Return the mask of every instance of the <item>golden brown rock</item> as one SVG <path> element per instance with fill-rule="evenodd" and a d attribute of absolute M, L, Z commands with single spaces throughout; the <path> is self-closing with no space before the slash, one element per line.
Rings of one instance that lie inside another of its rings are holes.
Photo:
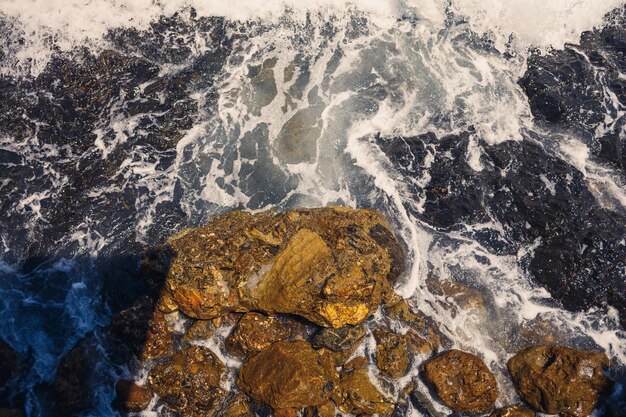
<path fill-rule="evenodd" d="M 138 412 L 144 410 L 150 403 L 152 395 L 149 389 L 138 385 L 132 381 L 121 380 L 117 382 L 115 387 L 116 391 L 116 398 L 115 403 L 116 407 L 122 410 L 130 412 Z"/>
<path fill-rule="evenodd" d="M 220 417 L 254 417 L 255 415 L 252 411 L 250 405 L 249 399 L 246 395 L 241 393 L 237 393 L 230 398 L 227 402 L 223 409 L 220 413 Z"/>
<path fill-rule="evenodd" d="M 333 391 L 332 398 L 341 412 L 357 415 L 365 415 L 378 414 L 382 416 L 390 416 L 394 409 L 394 405 L 392 401 L 381 394 L 372 383 L 369 378 L 366 367 L 343 371 L 339 382 Z"/>
<path fill-rule="evenodd" d="M 319 348 L 323 347 L 331 350 L 335 352 L 351 351 L 357 347 L 365 335 L 365 327 L 362 325 L 352 326 L 348 325 L 338 328 L 323 328 L 314 335 L 312 343 L 314 347 Z"/>
<path fill-rule="evenodd" d="M 296 314 L 324 327 L 341 327 L 347 324 L 358 324 L 370 315 L 392 292 L 390 284 L 402 270 L 400 259 L 401 248 L 389 230 L 383 217 L 375 211 L 340 207 L 318 209 L 304 209 L 281 213 L 271 212 L 258 213 L 234 212 L 214 218 L 207 226 L 184 230 L 169 239 L 166 245 L 149 253 L 141 264 L 148 276 L 165 273 L 165 287 L 181 311 L 192 318 L 211 319 L 232 312 L 261 311 L 272 313 Z"/>
<path fill-rule="evenodd" d="M 245 314 L 237 324 L 230 335 L 226 338 L 225 343 L 228 352 L 233 355 L 243 357 L 260 351 L 277 341 L 286 340 L 305 339 L 306 329 L 303 324 L 292 318 L 286 317 L 267 316 L 260 313 L 252 312 Z"/>
<path fill-rule="evenodd" d="M 171 408 L 180 413 L 192 417 L 203 417 L 216 413 L 228 393 L 219 387 L 226 369 L 216 355 L 209 349 L 197 346 L 192 346 L 178 353 L 165 363 L 159 364 L 150 370 L 148 376 L 149 384 L 153 391 L 168 403 Z"/>
<path fill-rule="evenodd" d="M 197 320 L 187 329 L 182 339 L 189 342 L 200 340 L 206 340 L 211 338 L 215 335 L 216 329 L 212 321 L 208 320 Z"/>
<path fill-rule="evenodd" d="M 167 321 L 163 313 L 159 310 L 155 310 L 153 316 L 150 320 L 147 333 L 146 331 L 144 346 L 141 355 L 141 360 L 148 360 L 160 357 L 173 355 L 174 351 L 171 333 Z"/>
<path fill-rule="evenodd" d="M 396 304 L 386 308 L 386 312 L 389 317 L 402 323 L 409 326 L 410 330 L 405 334 L 410 350 L 414 352 L 429 355 L 438 351 L 442 344 L 442 336 L 437 329 L 433 321 L 422 313 L 413 311 L 406 300 L 402 300 Z"/>
<path fill-rule="evenodd" d="M 582 350 L 553 345 L 527 347 L 508 360 L 507 366 L 518 391 L 523 400 L 537 411 L 548 414 L 558 414 L 568 417 L 587 417 L 596 406 L 601 397 L 609 387 L 609 379 L 604 375 L 604 371 L 609 365 L 609 361 L 606 355 L 601 352 Z"/>
<path fill-rule="evenodd" d="M 456 350 L 449 350 L 425 363 L 421 368 L 424 378 L 435 390 L 442 401 L 456 412 L 484 413 L 492 407 L 498 395 L 498 390 L 495 378 L 480 358 L 472 354 Z"/>
<path fill-rule="evenodd" d="M 297 409 L 321 405 L 328 399 L 325 390 L 334 378 L 334 364 L 329 356 L 313 349 L 309 343 L 302 341 L 279 341 L 247 359 L 240 368 L 238 386 L 253 399 L 269 406 L 275 410 L 282 409 Z"/>
<path fill-rule="evenodd" d="M 387 329 L 380 328 L 373 331 L 377 343 L 376 350 L 376 360 L 378 367 L 383 374 L 392 378 L 399 378 L 403 376 L 408 372 L 409 366 L 409 358 L 407 340 L 403 335 L 399 335 L 394 332 Z"/>
<path fill-rule="evenodd" d="M 496 410 L 490 414 L 490 417 L 534 417 L 536 416 L 535 412 L 525 407 L 515 406 L 511 406 Z"/>

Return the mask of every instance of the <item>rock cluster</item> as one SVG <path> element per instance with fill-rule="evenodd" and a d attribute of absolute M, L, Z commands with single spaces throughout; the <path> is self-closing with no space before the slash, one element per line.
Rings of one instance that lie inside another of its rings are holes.
<path fill-rule="evenodd" d="M 116 407 L 126 411 L 140 411 L 155 401 L 175 413 L 186 416 L 253 417 L 267 407 L 275 417 L 334 417 L 338 412 L 360 416 L 401 414 L 409 402 L 420 402 L 427 394 L 416 389 L 417 383 L 404 376 L 417 368 L 438 399 L 457 413 L 491 413 L 491 417 L 532 417 L 535 411 L 561 414 L 565 417 L 583 417 L 589 414 L 610 384 L 602 372 L 609 362 L 603 354 L 553 346 L 541 346 L 524 350 L 509 360 L 508 368 L 522 398 L 532 409 L 516 406 L 494 410 L 499 392 L 495 377 L 478 356 L 453 349 L 432 320 L 395 295 L 390 288 L 403 270 L 402 248 L 379 213 L 372 211 L 333 207 L 280 213 L 270 212 L 254 214 L 237 212 L 218 217 L 205 227 L 184 230 L 141 261 L 146 278 L 165 283 L 158 300 L 151 302 L 143 299 L 113 320 L 112 333 L 120 340 L 143 345 L 133 352 L 150 367 L 145 388 L 127 380 L 118 382 Z M 375 344 L 375 349 L 364 348 L 366 340 Z M 146 322 L 146 308 L 155 310 Z M 380 308 L 381 314 L 368 320 Z M 240 368 L 231 369 L 240 360 Z M 390 387 L 403 385 L 398 391 Z"/>

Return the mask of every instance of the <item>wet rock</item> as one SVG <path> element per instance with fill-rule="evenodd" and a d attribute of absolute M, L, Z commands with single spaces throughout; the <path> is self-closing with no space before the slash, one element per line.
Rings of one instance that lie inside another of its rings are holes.
<path fill-rule="evenodd" d="M 238 386 L 253 399 L 269 406 L 275 410 L 282 409 L 298 409 L 322 405 L 327 401 L 327 389 L 335 377 L 334 365 L 330 356 L 319 351 L 315 351 L 308 342 L 301 341 L 279 341 L 256 354 L 251 356 L 244 362 L 239 371 Z"/>
<path fill-rule="evenodd" d="M 562 49 L 553 49 L 545 53 L 537 50 L 531 54 L 527 62 L 528 68 L 519 82 L 528 97 L 532 114 L 536 119 L 573 131 L 587 143 L 592 153 L 602 160 L 626 172 L 626 142 L 622 133 L 626 123 L 626 118 L 617 111 L 618 105 L 626 106 L 626 84 L 622 76 L 626 73 L 624 61 L 624 37 L 626 37 L 626 10 L 623 6 L 615 9 L 606 16 L 605 25 L 582 33 L 579 46 L 568 44 Z"/>
<path fill-rule="evenodd" d="M 96 348 L 90 338 L 86 338 L 81 341 L 62 358 L 57 368 L 56 377 L 50 389 L 54 402 L 52 408 L 55 415 L 76 415 L 89 409 L 92 405 L 92 372 L 86 365 L 92 363 L 93 358 L 97 357 Z"/>
<path fill-rule="evenodd" d="M 188 328 L 183 337 L 183 340 L 190 342 L 200 340 L 207 340 L 211 338 L 215 335 L 216 330 L 216 326 L 209 320 L 197 320 Z"/>
<path fill-rule="evenodd" d="M 387 316 L 401 323 L 410 327 L 410 329 L 405 335 L 411 351 L 425 355 L 429 355 L 438 351 L 444 342 L 443 337 L 439 332 L 433 320 L 427 317 L 422 312 L 413 312 L 406 299 L 401 301 L 385 309 Z"/>
<path fill-rule="evenodd" d="M 323 404 L 319 406 L 306 409 L 303 415 L 305 417 L 335 417 L 336 413 L 336 407 L 332 401 L 328 401 Z"/>
<path fill-rule="evenodd" d="M 479 242 L 494 254 L 516 254 L 522 248 L 539 241 L 537 248 L 521 261 L 535 281 L 544 287 L 569 310 L 587 310 L 593 306 L 604 307 L 608 304 L 618 309 L 623 321 L 626 316 L 626 285 L 620 278 L 626 263 L 626 246 L 620 244 L 626 232 L 626 217 L 619 210 L 611 211 L 601 206 L 587 187 L 583 174 L 571 165 L 553 154 L 534 140 L 508 141 L 493 145 L 478 141 L 482 171 L 475 171 L 466 161 L 471 139 L 469 133 L 438 138 L 430 134 L 396 140 L 379 139 L 378 143 L 402 176 L 423 178 L 427 168 L 430 181 L 424 186 L 409 186 L 415 200 L 424 200 L 423 211 L 412 214 L 436 228 L 443 230 L 454 230 Z M 467 231 L 467 224 L 483 224 L 493 222 L 502 227 Z"/>
<path fill-rule="evenodd" d="M 197 346 L 192 346 L 181 351 L 165 362 L 157 365 L 149 371 L 148 380 L 150 388 L 165 401 L 174 410 L 185 415 L 193 417 L 200 417 L 215 414 L 228 394 L 220 388 L 225 371 L 225 367 L 216 355 L 209 349 Z"/>
<path fill-rule="evenodd" d="M 483 413 L 490 409 L 494 404 L 499 392 L 497 387 L 495 378 L 480 358 L 468 353 L 456 350 L 449 350 L 423 364 L 420 370 L 428 384 L 433 387 L 442 401 L 456 412 L 462 412 Z"/>
<path fill-rule="evenodd" d="M 230 335 L 226 338 L 225 343 L 228 352 L 233 355 L 243 357 L 259 352 L 275 342 L 283 340 L 305 339 L 306 329 L 303 324 L 292 318 L 286 317 L 267 316 L 260 313 L 251 312 L 245 314 L 237 324 Z"/>
<path fill-rule="evenodd" d="M 376 360 L 378 367 L 383 374 L 391 378 L 399 378 L 403 376 L 408 372 L 410 360 L 409 356 L 407 339 L 405 337 L 387 329 L 377 329 L 373 331 L 376 342 Z"/>
<path fill-rule="evenodd" d="M 486 315 L 486 310 L 484 297 L 480 291 L 464 283 L 460 282 L 445 280 L 440 280 L 434 277 L 429 277 L 426 281 L 427 286 L 432 293 L 438 295 L 445 297 L 446 301 L 450 300 L 454 302 L 455 307 L 465 310 L 474 310 L 481 316 Z"/>
<path fill-rule="evenodd" d="M 208 225 L 194 229 L 186 229 L 168 240 L 167 246 L 176 254 L 171 260 L 165 285 L 181 310 L 190 317 L 205 319 L 221 316 L 233 311 L 243 312 L 252 310 L 299 315 L 321 326 L 338 328 L 348 324 L 358 324 L 370 315 L 392 291 L 389 283 L 392 260 L 387 248 L 381 246 L 368 234 L 372 227 L 389 227 L 378 212 L 330 206 L 322 209 L 303 209 L 283 213 L 267 212 L 252 214 L 244 212 L 234 212 L 214 218 Z"/>
<path fill-rule="evenodd" d="M 146 296 L 140 298 L 130 307 L 122 311 L 112 319 L 110 330 L 111 335 L 120 340 L 124 346 L 137 353 L 141 350 L 146 339 L 146 335 L 149 327 L 149 323 L 153 313 L 153 304 L 150 298 Z"/>
<path fill-rule="evenodd" d="M 365 327 L 362 325 L 352 326 L 348 325 L 338 328 L 322 328 L 313 337 L 312 343 L 315 348 L 326 348 L 336 352 L 351 351 L 358 346 L 365 335 Z"/>
<path fill-rule="evenodd" d="M 174 354 L 174 350 L 171 332 L 167 321 L 162 311 L 156 310 L 149 322 L 148 328 L 145 336 L 145 340 L 141 355 L 141 360 L 148 360 L 170 355 Z"/>
<path fill-rule="evenodd" d="M 237 393 L 230 398 L 228 400 L 222 411 L 220 412 L 219 417 L 256 417 L 252 410 L 250 406 L 250 402 L 247 396 L 241 393 Z"/>
<path fill-rule="evenodd" d="M 358 368 L 342 372 L 338 383 L 332 393 L 332 398 L 341 412 L 357 415 L 367 415 L 378 414 L 382 416 L 390 416 L 394 409 L 394 405 L 392 401 L 379 392 L 370 380 L 366 368 Z"/>
<path fill-rule="evenodd" d="M 306 163 L 311 163 L 315 161 L 317 154 L 318 139 L 321 133 L 321 114 L 325 107 L 318 105 L 298 111 L 295 115 L 284 124 L 276 140 L 276 152 L 281 161 L 289 164 Z"/>
<path fill-rule="evenodd" d="M 517 406 L 510 406 L 512 407 L 507 407 L 496 410 L 491 413 L 489 417 L 535 417 L 535 412 L 525 407 Z"/>
<path fill-rule="evenodd" d="M 118 409 L 129 412 L 138 412 L 144 410 L 149 404 L 152 398 L 152 394 L 149 389 L 138 385 L 135 382 L 126 380 L 119 380 L 115 386 L 116 394 L 116 399 L 114 404 Z"/>
<path fill-rule="evenodd" d="M 587 417 L 596 406 L 601 398 L 611 386 L 610 382 L 604 374 L 604 370 L 609 367 L 609 361 L 606 355 L 601 352 L 581 350 L 554 345 L 532 347 L 522 350 L 510 359 L 507 364 L 509 372 L 522 399 L 534 409 L 540 412 L 548 414 L 557 414 L 570 417 Z"/>

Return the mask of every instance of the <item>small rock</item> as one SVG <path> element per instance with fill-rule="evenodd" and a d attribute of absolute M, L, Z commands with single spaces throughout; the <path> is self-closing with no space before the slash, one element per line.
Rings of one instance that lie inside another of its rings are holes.
<path fill-rule="evenodd" d="M 378 367 L 384 375 L 393 378 L 399 378 L 403 376 L 408 372 L 409 366 L 409 360 L 408 347 L 406 338 L 386 329 L 375 329 L 374 334 L 377 343 L 376 350 L 376 360 Z"/>
<path fill-rule="evenodd" d="M 421 368 L 424 378 L 435 390 L 442 401 L 456 412 L 484 413 L 492 407 L 499 393 L 495 378 L 480 358 L 474 355 L 457 350 L 449 350 L 425 363 Z"/>
<path fill-rule="evenodd" d="M 275 410 L 282 409 L 298 409 L 322 405 L 327 399 L 326 388 L 335 376 L 334 364 L 330 356 L 313 349 L 309 343 L 302 341 L 278 341 L 265 349 L 247 358 L 239 370 L 238 386 L 253 399 L 269 406 Z"/>
<path fill-rule="evenodd" d="M 123 411 L 134 412 L 138 412 L 144 410 L 149 405 L 152 395 L 149 389 L 138 385 L 135 382 L 126 380 L 119 380 L 115 387 L 117 397 L 115 401 L 115 406 Z"/>
<path fill-rule="evenodd" d="M 188 328 L 183 337 L 183 340 L 189 342 L 200 340 L 206 340 L 212 338 L 215 334 L 216 328 L 213 324 L 211 320 L 197 320 Z"/>
<path fill-rule="evenodd" d="M 510 406 L 493 411 L 490 415 L 490 417 L 535 417 L 536 415 L 534 411 L 525 407 L 517 406 Z"/>
<path fill-rule="evenodd" d="M 166 362 L 157 365 L 150 370 L 148 376 L 149 387 L 158 395 L 174 410 L 187 416 L 196 417 L 202 417 L 214 414 L 220 407 L 227 394 L 220 386 L 225 370 L 224 365 L 214 353 L 209 349 L 197 346 L 191 346 L 175 355 Z"/>
<path fill-rule="evenodd" d="M 507 366 L 517 389 L 522 399 L 534 409 L 542 413 L 551 414 L 559 413 L 563 416 L 572 417 L 587 417 L 598 403 L 599 399 L 603 396 L 610 387 L 610 382 L 604 374 L 604 370 L 609 367 L 609 360 L 605 354 L 601 352 L 582 350 L 562 346 L 550 345 L 544 345 L 527 348 L 519 352 L 508 361 Z"/>
<path fill-rule="evenodd" d="M 332 394 L 332 398 L 341 412 L 357 415 L 367 415 L 378 414 L 382 416 L 387 416 L 391 415 L 394 409 L 394 405 L 392 401 L 382 395 L 372 383 L 369 378 L 366 368 L 359 368 L 342 372 L 340 379 Z"/>
<path fill-rule="evenodd" d="M 220 417 L 255 417 L 255 415 L 252 411 L 250 406 L 250 402 L 247 396 L 241 393 L 237 393 L 230 398 L 224 408 L 220 413 Z"/>
<path fill-rule="evenodd" d="M 230 335 L 226 338 L 225 343 L 228 352 L 233 355 L 243 357 L 260 351 L 277 341 L 284 340 L 304 339 L 306 332 L 304 325 L 296 320 L 288 317 L 268 316 L 255 312 L 245 314 L 237 324 Z"/>
<path fill-rule="evenodd" d="M 324 347 L 335 352 L 340 352 L 348 350 L 352 350 L 357 347 L 365 335 L 365 329 L 363 325 L 352 326 L 348 325 L 338 328 L 323 328 L 318 331 L 313 338 L 312 343 L 315 348 L 320 348 Z"/>
<path fill-rule="evenodd" d="M 410 327 L 410 330 L 406 333 L 407 341 L 413 351 L 424 354 L 431 354 L 437 352 L 443 344 L 442 340 L 443 336 L 439 333 L 433 320 L 426 316 L 420 312 L 413 312 L 406 299 L 401 301 L 396 304 L 386 308 L 386 312 L 389 317 L 401 323 Z"/>

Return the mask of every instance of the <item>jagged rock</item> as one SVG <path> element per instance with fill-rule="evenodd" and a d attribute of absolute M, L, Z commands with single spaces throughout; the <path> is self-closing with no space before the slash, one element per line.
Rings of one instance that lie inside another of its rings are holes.
<path fill-rule="evenodd" d="M 216 330 L 216 326 L 209 320 L 197 320 L 188 328 L 183 337 L 184 341 L 190 342 L 198 340 L 206 340 L 212 338 L 215 334 Z"/>
<path fill-rule="evenodd" d="M 480 358 L 472 354 L 456 350 L 449 350 L 430 360 L 421 366 L 421 371 L 428 384 L 433 387 L 442 401 L 456 412 L 484 413 L 492 407 L 499 393 L 495 378 Z"/>
<path fill-rule="evenodd" d="M 196 417 L 203 417 L 217 412 L 228 393 L 220 388 L 225 371 L 224 365 L 214 353 L 209 349 L 197 346 L 192 346 L 180 352 L 167 361 L 157 365 L 149 371 L 148 380 L 150 388 L 166 402 L 174 410 L 187 416 Z"/>
<path fill-rule="evenodd" d="M 359 367 L 349 370 L 345 370 L 341 374 L 340 379 L 332 393 L 332 398 L 341 412 L 357 415 L 367 415 L 378 414 L 382 416 L 390 416 L 394 409 L 394 405 L 392 401 L 381 394 L 369 379 L 366 367 Z"/>
<path fill-rule="evenodd" d="M 410 327 L 405 336 L 412 351 L 426 355 L 434 353 L 438 351 L 442 345 L 442 336 L 438 331 L 433 320 L 427 317 L 420 312 L 414 313 L 405 299 L 391 306 L 386 307 L 385 311 L 388 317 Z"/>
<path fill-rule="evenodd" d="M 580 311 L 596 306 L 602 308 L 611 305 L 619 311 L 623 324 L 626 319 L 626 282 L 622 279 L 626 256 L 626 247 L 621 243 L 626 232 L 626 218 L 622 212 L 605 208 L 589 190 L 584 175 L 569 163 L 553 154 L 538 142 L 541 138 L 529 138 L 522 141 L 507 141 L 494 145 L 478 140 L 482 170 L 477 171 L 468 164 L 467 157 L 469 151 L 471 132 L 437 138 L 434 134 L 388 139 L 380 137 L 377 143 L 394 164 L 400 175 L 417 179 L 429 174 L 430 181 L 424 186 L 410 185 L 409 189 L 415 200 L 424 200 L 422 211 L 412 214 L 436 228 L 455 231 L 479 243 L 492 253 L 515 255 L 521 248 L 538 241 L 537 248 L 520 261 L 536 282 L 545 287 L 566 309 Z M 493 222 L 499 227 L 468 231 L 467 224 L 485 224 Z"/>
<path fill-rule="evenodd" d="M 537 411 L 548 414 L 559 414 L 566 417 L 587 417 L 598 403 L 600 399 L 610 387 L 610 380 L 604 375 L 604 371 L 609 365 L 609 361 L 606 355 L 601 352 L 582 350 L 562 346 L 549 345 L 526 348 L 508 360 L 507 366 L 516 387 L 523 400 Z"/>
<path fill-rule="evenodd" d="M 493 411 L 490 415 L 490 417 L 535 417 L 536 413 L 528 408 L 519 406 L 510 406 Z"/>
<path fill-rule="evenodd" d="M 133 412 L 138 412 L 144 410 L 149 404 L 152 398 L 152 394 L 149 389 L 138 385 L 135 382 L 126 380 L 121 380 L 116 383 L 115 389 L 116 393 L 115 407 L 124 411 Z"/>
<path fill-rule="evenodd" d="M 315 348 L 326 348 L 336 352 L 351 351 L 357 347 L 365 335 L 365 327 L 362 325 L 352 326 L 349 325 L 338 328 L 323 328 L 318 331 L 313 338 L 312 343 Z"/>
<path fill-rule="evenodd" d="M 327 387 L 335 378 L 334 364 L 331 357 L 324 352 L 314 350 L 309 343 L 302 341 L 278 341 L 258 353 L 248 357 L 239 370 L 238 386 L 253 399 L 271 407 L 275 410 L 284 409 L 298 409 L 317 406 L 321 405 L 327 401 Z"/>
<path fill-rule="evenodd" d="M 370 210 L 331 207 L 320 209 L 303 209 L 282 213 L 268 212 L 258 213 L 234 212 L 214 218 L 208 225 L 194 229 L 187 229 L 170 238 L 164 250 L 171 250 L 175 255 L 167 261 L 169 268 L 166 279 L 166 287 L 182 311 L 190 317 L 206 319 L 222 316 L 228 312 L 258 310 L 270 313 L 296 314 L 324 327 L 341 327 L 347 324 L 358 324 L 370 315 L 392 292 L 390 285 L 397 278 L 392 271 L 393 260 L 390 252 L 397 253 L 395 245 L 381 246 L 370 235 L 372 228 L 376 228 L 376 236 L 381 235 L 380 228 L 388 228 L 380 213 Z"/>
<path fill-rule="evenodd" d="M 408 372 L 409 366 L 409 356 L 407 340 L 404 335 L 400 335 L 387 329 L 375 329 L 374 334 L 377 343 L 376 350 L 376 360 L 378 367 L 384 375 L 394 378 L 399 378 L 403 376 Z"/>
<path fill-rule="evenodd" d="M 252 410 L 250 406 L 250 402 L 247 396 L 241 393 L 237 393 L 230 398 L 219 415 L 221 417 L 256 417 Z"/>
<path fill-rule="evenodd" d="M 161 311 L 155 310 L 152 317 L 149 322 L 148 328 L 145 337 L 144 345 L 140 355 L 142 360 L 148 360 L 170 355 L 174 354 L 174 350 L 171 331 L 165 317 Z"/>
<path fill-rule="evenodd" d="M 242 357 L 259 352 L 273 343 L 282 340 L 287 340 L 304 339 L 306 334 L 306 329 L 304 325 L 293 318 L 285 317 L 267 316 L 260 313 L 252 312 L 244 315 L 237 324 L 230 335 L 226 338 L 225 343 L 228 352 L 233 355 Z"/>

